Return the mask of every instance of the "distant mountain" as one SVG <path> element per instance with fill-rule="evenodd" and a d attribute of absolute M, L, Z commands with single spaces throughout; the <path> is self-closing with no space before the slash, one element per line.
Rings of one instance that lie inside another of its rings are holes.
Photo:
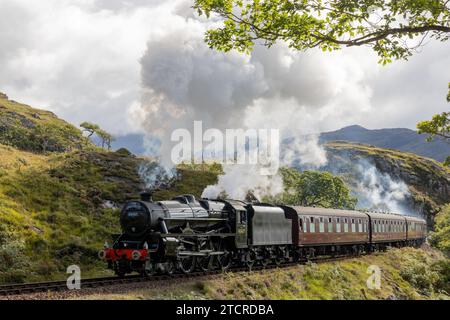
<path fill-rule="evenodd" d="M 442 140 L 438 140 L 431 142 L 426 142 L 426 135 L 420 135 L 415 131 L 408 129 L 402 128 L 386 129 L 370 130 L 360 126 L 354 125 L 332 132 L 322 133 L 319 140 L 323 143 L 334 141 L 343 141 L 361 143 L 371 145 L 377 147 L 396 150 L 413 153 L 422 156 L 434 159 L 438 161 L 443 162 L 450 154 L 450 144 Z"/>
<path fill-rule="evenodd" d="M 426 142 L 426 135 L 421 135 L 412 130 L 403 128 L 386 129 L 370 130 L 358 125 L 354 125 L 336 131 L 323 133 L 320 136 L 320 142 L 325 143 L 335 141 L 342 141 L 366 144 L 381 148 L 392 149 L 405 152 L 409 152 L 418 155 L 434 159 L 442 163 L 450 154 L 450 144 L 442 140 L 436 140 L 432 142 Z M 128 149 L 136 155 L 142 155 L 145 153 L 144 140 L 144 135 L 136 134 L 119 136 L 113 144 L 115 150 L 124 147 Z"/>

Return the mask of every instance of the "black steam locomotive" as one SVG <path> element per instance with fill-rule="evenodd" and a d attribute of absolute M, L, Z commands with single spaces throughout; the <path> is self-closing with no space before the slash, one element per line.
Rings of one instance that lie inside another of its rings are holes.
<path fill-rule="evenodd" d="M 175 272 L 190 273 L 196 270 L 208 271 L 216 269 L 226 270 L 233 265 L 244 265 L 250 268 L 257 263 L 263 266 L 310 259 L 319 255 L 344 255 L 381 250 L 389 246 L 421 245 L 426 239 L 426 223 L 424 219 L 391 214 L 368 213 L 344 210 L 279 206 L 267 204 L 252 204 L 234 200 L 219 200 L 197 199 L 191 195 L 183 195 L 168 201 L 154 202 L 150 194 L 144 193 L 139 201 L 131 201 L 124 206 L 121 216 L 122 235 L 116 237 L 113 247 L 108 246 L 99 254 L 120 278 L 136 271 L 146 276 L 156 273 L 171 274 Z"/>

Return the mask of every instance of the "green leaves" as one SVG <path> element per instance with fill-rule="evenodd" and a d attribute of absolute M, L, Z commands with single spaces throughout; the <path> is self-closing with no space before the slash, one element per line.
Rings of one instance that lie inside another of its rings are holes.
<path fill-rule="evenodd" d="M 432 120 L 420 122 L 417 126 L 420 134 L 429 134 L 428 141 L 432 141 L 436 135 L 450 141 L 450 112 L 444 112 L 444 113 L 433 116 Z"/>
<path fill-rule="evenodd" d="M 102 148 L 108 147 L 108 151 L 109 150 L 111 149 L 111 145 L 114 140 L 114 137 L 110 134 L 104 130 L 100 128 L 101 127 L 93 123 L 85 122 L 79 126 L 85 130 L 82 130 L 88 134 L 88 138 L 91 138 L 94 134 L 98 136 L 102 141 Z"/>
<path fill-rule="evenodd" d="M 235 0 L 195 0 L 195 7 L 200 15 L 205 14 L 208 18 L 213 14 L 223 18 L 224 22 L 223 26 L 207 32 L 206 41 L 211 48 L 223 51 L 237 50 L 241 52 L 250 52 L 256 43 L 270 47 L 277 42 L 286 42 L 292 49 L 305 50 L 318 47 L 324 51 L 336 50 L 345 47 L 368 45 L 379 55 L 381 64 L 391 63 L 393 59 L 408 59 L 422 43 L 421 38 L 428 36 L 446 42 L 450 33 L 450 5 L 448 1 L 440 0 L 358 0 L 343 0 L 339 1 L 327 0 L 251 0 L 247 1 Z"/>
<path fill-rule="evenodd" d="M 282 168 L 280 172 L 283 178 L 285 188 L 285 192 L 275 201 L 290 205 L 315 206 L 328 208 L 355 209 L 358 200 L 350 196 L 350 191 L 341 178 L 334 176 L 330 173 L 326 172 L 310 171 L 300 172 L 295 169 L 289 168 Z"/>

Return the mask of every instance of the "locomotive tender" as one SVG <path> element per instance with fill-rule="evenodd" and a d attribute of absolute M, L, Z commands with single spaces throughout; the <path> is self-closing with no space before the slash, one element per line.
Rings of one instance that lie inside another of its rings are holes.
<path fill-rule="evenodd" d="M 171 274 L 175 272 L 189 273 L 198 270 L 208 271 L 216 269 L 226 270 L 233 265 L 244 265 L 250 268 L 256 264 L 264 266 L 273 263 L 279 265 L 291 261 L 304 261 L 319 256 L 335 256 L 367 253 L 393 246 L 417 246 L 422 244 L 426 237 L 426 221 L 418 218 L 400 215 L 317 208 L 312 208 L 263 204 L 254 204 L 233 200 L 221 200 L 197 199 L 191 195 L 183 195 L 168 201 L 154 202 L 149 193 L 144 193 L 139 201 L 131 201 L 124 206 L 120 219 L 123 233 L 115 239 L 113 246 L 106 245 L 100 256 L 117 275 L 122 277 L 129 273 L 138 272 L 143 275 L 150 275 L 156 272 Z"/>

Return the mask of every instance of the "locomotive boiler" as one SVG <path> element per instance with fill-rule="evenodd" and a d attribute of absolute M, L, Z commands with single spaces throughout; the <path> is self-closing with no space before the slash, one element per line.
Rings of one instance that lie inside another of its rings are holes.
<path fill-rule="evenodd" d="M 264 266 L 271 264 L 279 265 L 287 262 L 304 261 L 321 255 L 328 256 L 367 253 L 393 246 L 419 245 L 425 241 L 426 233 L 426 222 L 422 219 L 398 215 L 330 209 L 283 206 L 228 200 L 197 199 L 191 195 L 183 195 L 168 201 L 154 202 L 150 193 L 143 193 L 140 200 L 127 202 L 121 213 L 120 221 L 123 233 L 115 237 L 113 245 L 100 252 L 100 256 L 117 275 L 121 277 L 134 272 L 147 276 L 157 272 L 171 274 L 175 272 L 190 273 L 196 270 L 208 271 L 218 269 L 225 270 L 234 265 L 251 267 L 257 264 Z"/>

